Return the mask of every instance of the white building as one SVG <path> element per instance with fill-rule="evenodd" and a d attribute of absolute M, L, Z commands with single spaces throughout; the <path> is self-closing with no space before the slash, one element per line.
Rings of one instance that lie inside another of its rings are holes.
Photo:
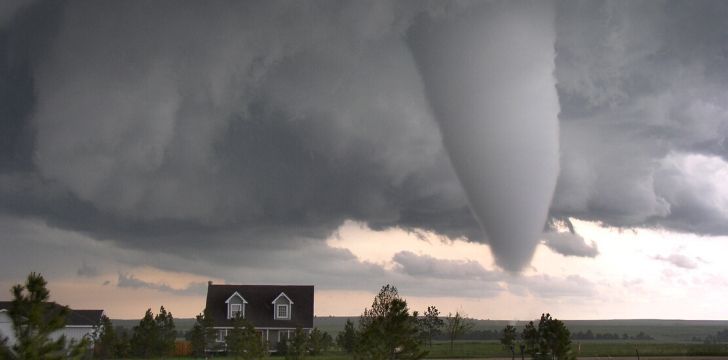
<path fill-rule="evenodd" d="M 104 310 L 70 310 L 66 318 L 66 324 L 64 328 L 53 333 L 51 337 L 56 339 L 64 334 L 68 342 L 72 340 L 78 342 L 85 337 L 89 337 L 93 333 L 94 327 L 99 324 Z M 12 346 L 16 341 L 11 319 L 8 313 L 11 305 L 11 301 L 0 301 L 0 338 L 8 338 L 8 346 Z M 60 311 L 62 306 L 52 302 L 47 304 L 50 311 Z"/>

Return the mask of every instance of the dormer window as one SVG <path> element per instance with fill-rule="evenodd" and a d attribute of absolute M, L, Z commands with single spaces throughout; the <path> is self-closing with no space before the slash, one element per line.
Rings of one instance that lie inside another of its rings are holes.
<path fill-rule="evenodd" d="M 243 309 L 243 304 L 230 304 L 230 318 L 234 318 L 240 314 L 240 316 L 243 316 L 243 312 L 242 307 Z"/>
<path fill-rule="evenodd" d="M 281 304 L 282 305 L 277 305 L 277 318 L 282 319 L 288 319 L 289 317 L 288 315 L 289 305 Z"/>
<path fill-rule="evenodd" d="M 247 302 L 237 291 L 231 295 L 225 302 L 227 305 L 227 319 L 233 319 L 239 315 L 244 318 L 245 316 L 245 306 Z"/>
<path fill-rule="evenodd" d="M 273 314 L 275 320 L 291 320 L 291 315 L 293 302 L 286 294 L 282 292 L 272 301 L 274 313 Z"/>

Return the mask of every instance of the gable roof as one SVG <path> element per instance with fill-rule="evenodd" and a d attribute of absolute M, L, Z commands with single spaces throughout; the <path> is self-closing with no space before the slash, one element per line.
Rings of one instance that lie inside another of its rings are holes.
<path fill-rule="evenodd" d="M 206 308 L 210 313 L 214 321 L 214 326 L 223 327 L 232 327 L 232 320 L 227 318 L 227 306 L 226 302 L 236 291 L 247 300 L 245 316 L 255 327 L 313 328 L 314 286 L 288 285 L 217 285 L 209 284 L 207 293 Z M 296 304 L 292 307 L 290 320 L 277 320 L 273 318 L 273 306 L 272 301 L 282 293 Z"/>
<path fill-rule="evenodd" d="M 243 296 L 238 293 L 240 292 L 235 291 L 225 302 L 225 303 L 229 303 L 232 298 L 236 296 L 241 299 L 243 304 L 247 304 L 247 303 L 246 299 L 242 297 Z"/>
<path fill-rule="evenodd" d="M 103 310 L 77 310 L 69 309 L 69 313 L 66 317 L 66 326 L 95 326 L 99 323 L 103 314 Z M 46 304 L 52 312 L 60 311 L 63 306 L 60 305 L 54 302 L 48 302 Z M 10 301 L 0 301 L 0 311 L 6 311 L 10 309 L 12 302 Z"/>
<path fill-rule="evenodd" d="M 274 304 L 280 297 L 285 297 L 291 305 L 295 303 L 283 292 L 282 292 L 270 303 Z"/>

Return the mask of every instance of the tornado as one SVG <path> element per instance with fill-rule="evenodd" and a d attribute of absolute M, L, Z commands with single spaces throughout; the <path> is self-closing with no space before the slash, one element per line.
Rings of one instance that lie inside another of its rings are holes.
<path fill-rule="evenodd" d="M 407 33 L 407 42 L 422 78 L 427 98 L 440 129 L 444 146 L 467 196 L 470 207 L 486 235 L 498 266 L 508 271 L 519 272 L 530 263 L 546 221 L 559 170 L 558 127 L 559 105 L 554 76 L 555 45 L 554 8 L 550 2 L 538 1 L 517 2 L 505 1 L 478 4 L 459 13 L 419 17 Z"/>

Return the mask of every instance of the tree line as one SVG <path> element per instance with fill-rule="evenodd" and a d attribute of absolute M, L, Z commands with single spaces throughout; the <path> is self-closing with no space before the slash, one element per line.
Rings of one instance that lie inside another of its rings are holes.
<path fill-rule="evenodd" d="M 697 337 L 693 337 L 691 341 L 698 342 L 702 342 L 705 344 L 713 344 L 728 343 L 728 329 L 724 329 L 716 332 L 715 335 L 709 335 L 704 338 Z"/>
<path fill-rule="evenodd" d="M 641 331 L 636 335 L 631 336 L 624 332 L 621 336 L 616 333 L 592 333 L 591 329 L 585 332 L 580 331 L 572 335 L 572 339 L 577 340 L 641 340 L 639 341 L 648 340 L 654 340 L 653 337 Z"/>

